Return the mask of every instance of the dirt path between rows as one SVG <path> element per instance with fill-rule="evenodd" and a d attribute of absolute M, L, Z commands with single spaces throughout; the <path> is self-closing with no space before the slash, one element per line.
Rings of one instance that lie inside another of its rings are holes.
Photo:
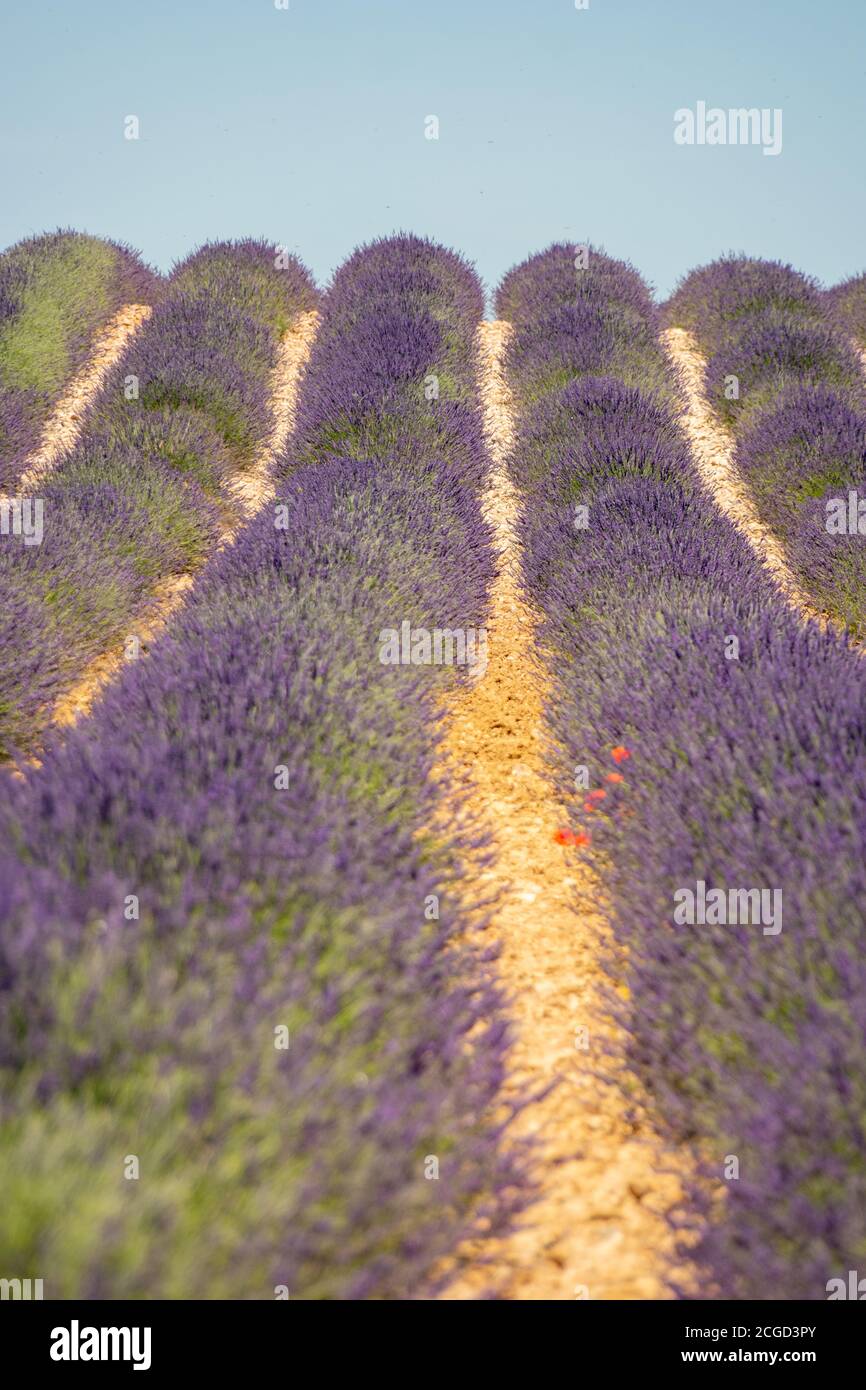
<path fill-rule="evenodd" d="M 510 325 L 496 321 L 479 327 L 479 356 L 487 441 L 494 462 L 484 508 L 494 527 L 501 561 L 492 596 L 486 674 L 456 695 L 450 708 L 442 762 L 491 832 L 495 863 L 476 872 L 472 891 L 501 895 L 491 929 L 503 945 L 498 972 L 513 1001 L 511 1013 L 516 1031 L 508 1090 L 513 1097 L 527 1082 L 534 1093 L 557 1081 L 548 1095 L 522 1112 L 513 1132 L 537 1137 L 539 1196 L 511 1237 L 461 1252 L 459 1275 L 444 1297 L 471 1300 L 493 1287 L 502 1298 L 523 1300 L 656 1299 L 668 1296 L 664 1280 L 674 1242 L 663 1214 L 679 1195 L 671 1158 L 646 1124 L 630 1121 L 617 1088 L 603 1084 L 594 1073 L 604 1038 L 618 1041 L 600 1003 L 602 948 L 609 935 L 605 920 L 590 905 L 598 896 L 592 872 L 578 854 L 555 843 L 554 833 L 567 823 L 545 773 L 542 754 L 546 676 L 536 661 L 536 615 L 521 596 L 514 526 L 518 501 L 503 464 L 513 438 L 513 417 L 500 363 Z M 576 1045 L 580 1028 L 590 1028 L 588 1052 Z"/>
<path fill-rule="evenodd" d="M 814 608 L 789 567 L 780 541 L 760 518 L 746 482 L 735 463 L 735 441 L 709 403 L 704 391 L 705 360 L 688 330 L 675 327 L 664 331 L 661 336 L 662 344 L 682 383 L 685 411 L 682 422 L 689 441 L 698 474 L 721 512 L 728 516 L 749 542 L 776 582 L 784 598 L 802 617 L 814 619 L 825 627 L 829 618 Z"/>
<path fill-rule="evenodd" d="M 272 428 L 250 467 L 230 482 L 229 489 L 238 504 L 239 519 L 220 534 L 218 549 L 231 544 L 243 523 L 275 496 L 276 489 L 272 471 L 274 461 L 284 447 L 293 428 L 300 375 L 308 358 L 319 323 L 318 311 L 310 311 L 300 315 L 282 338 L 271 382 Z M 95 659 L 68 693 L 59 700 L 53 712 L 52 723 L 67 727 L 87 713 L 103 689 L 117 674 L 126 659 L 123 645 Z M 139 639 L 141 654 L 145 654 L 181 605 L 194 580 L 194 574 L 170 576 L 158 584 L 144 618 L 130 621 L 130 633 Z"/>
<path fill-rule="evenodd" d="M 130 339 L 153 312 L 151 305 L 128 304 L 121 307 L 96 338 L 89 360 L 74 378 L 56 403 L 44 428 L 39 446 L 29 457 L 17 489 L 20 496 L 29 493 L 44 480 L 66 452 L 74 447 L 80 436 L 87 411 L 101 388 L 108 373 L 120 358 Z"/>
<path fill-rule="evenodd" d="M 271 475 L 273 462 L 284 447 L 292 431 L 294 424 L 300 374 L 308 359 L 320 320 L 318 311 L 312 310 L 300 315 L 281 341 L 271 383 L 270 403 L 273 417 L 272 431 L 250 468 L 232 480 L 231 489 L 241 506 L 247 519 L 276 495 Z"/>

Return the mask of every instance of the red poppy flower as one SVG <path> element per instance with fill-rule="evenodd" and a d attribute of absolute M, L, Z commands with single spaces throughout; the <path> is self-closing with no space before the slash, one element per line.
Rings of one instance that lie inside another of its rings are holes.
<path fill-rule="evenodd" d="M 614 760 L 618 764 L 631 756 L 630 750 L 623 745 L 617 745 L 611 749 L 611 753 Z"/>

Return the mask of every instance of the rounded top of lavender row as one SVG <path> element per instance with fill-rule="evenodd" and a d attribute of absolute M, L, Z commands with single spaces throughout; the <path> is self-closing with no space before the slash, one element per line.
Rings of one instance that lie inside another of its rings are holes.
<path fill-rule="evenodd" d="M 647 322 L 654 320 L 655 308 L 649 288 L 637 270 L 629 263 L 609 257 L 602 249 L 560 242 L 533 256 L 507 272 L 500 285 L 495 298 L 496 315 L 511 322 L 516 329 L 524 328 L 563 309 L 587 301 L 608 307 L 621 306 Z"/>
<path fill-rule="evenodd" d="M 307 267 L 284 247 L 263 240 L 245 239 L 236 241 L 210 242 L 173 266 L 169 280 L 172 289 L 192 298 L 202 296 L 213 297 L 231 308 L 265 323 L 279 334 L 284 333 L 299 313 L 317 308 L 320 294 Z"/>
<path fill-rule="evenodd" d="M 474 401 L 474 336 L 484 308 L 483 290 L 475 271 L 463 258 L 427 239 L 403 233 L 362 246 L 337 271 L 322 305 L 322 321 L 301 382 L 295 430 L 282 462 L 286 469 L 341 453 L 362 458 L 388 458 L 428 451 L 453 458 L 455 450 L 475 478 L 484 467 L 480 415 Z M 424 395 L 425 377 L 434 374 L 438 390 L 433 405 Z"/>
<path fill-rule="evenodd" d="M 473 333 L 484 313 L 484 295 L 479 277 L 470 262 L 457 253 L 429 239 L 402 232 L 391 237 L 376 239 L 357 249 L 337 270 L 328 289 L 326 305 L 328 319 L 335 320 L 354 315 L 362 304 L 368 309 L 399 299 L 406 308 L 412 305 L 425 306 L 468 334 Z"/>
<path fill-rule="evenodd" d="M 667 323 L 689 329 L 705 350 L 713 350 L 728 333 L 744 319 L 769 314 L 791 316 L 818 323 L 824 316 L 822 294 L 817 281 L 784 263 L 731 254 L 690 272 L 682 279 L 664 307 L 663 315 Z"/>
<path fill-rule="evenodd" d="M 825 301 L 832 317 L 838 328 L 852 336 L 861 348 L 866 348 L 866 273 L 849 278 L 825 292 Z"/>
<path fill-rule="evenodd" d="M 55 231 L 24 239 L 0 253 L 0 323 L 17 313 L 20 295 L 37 280 L 51 276 L 60 260 L 69 263 L 80 262 L 82 270 L 101 268 L 112 302 L 117 305 L 125 303 L 154 303 L 160 296 L 164 281 L 158 272 L 146 264 L 137 251 L 125 244 L 71 229 L 59 228 Z"/>

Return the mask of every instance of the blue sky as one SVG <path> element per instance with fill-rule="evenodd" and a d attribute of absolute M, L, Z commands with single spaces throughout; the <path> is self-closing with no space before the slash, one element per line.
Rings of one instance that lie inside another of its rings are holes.
<path fill-rule="evenodd" d="M 283 11 L 270 0 L 147 0 L 142 4 L 97 0 L 64 3 L 5 0 L 0 21 L 5 62 L 0 104 L 0 245 L 63 224 L 128 241 L 162 270 L 206 239 L 260 234 L 299 252 L 321 282 L 361 241 L 405 227 L 463 250 L 491 286 L 511 264 L 557 239 L 591 241 L 634 262 L 663 295 L 688 270 L 732 248 L 784 259 L 830 282 L 866 268 L 866 2 L 860 0 L 593 0 L 580 12 L 572 0 L 294 0 Z M 783 151 L 775 158 L 752 146 L 678 146 L 673 141 L 674 112 L 703 100 L 710 106 L 783 109 Z M 140 118 L 140 140 L 123 139 L 128 114 Z M 425 117 L 439 119 L 439 140 L 424 139 Z"/>

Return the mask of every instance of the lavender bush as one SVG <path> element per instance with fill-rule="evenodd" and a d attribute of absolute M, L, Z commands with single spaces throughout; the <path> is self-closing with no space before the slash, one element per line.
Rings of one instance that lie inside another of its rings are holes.
<path fill-rule="evenodd" d="M 854 339 L 861 349 L 866 348 L 866 273 L 848 279 L 826 292 L 825 302 L 833 319 L 840 329 Z"/>
<path fill-rule="evenodd" d="M 651 1096 L 657 1118 L 672 1138 L 694 1146 L 698 1172 L 673 1220 L 685 1229 L 683 1248 L 699 1270 L 698 1297 L 824 1299 L 828 1280 L 859 1264 L 866 1240 L 866 1091 L 858 1078 L 866 1031 L 862 900 L 866 887 L 866 756 L 861 667 L 839 635 L 802 622 L 780 601 L 750 549 L 697 484 L 671 418 L 664 424 L 664 402 L 611 383 L 580 381 L 527 409 L 521 420 L 512 464 L 516 483 L 530 476 L 521 519 L 527 589 L 544 614 L 543 638 L 555 680 L 550 705 L 551 754 L 559 792 L 572 809 L 575 828 L 589 836 L 616 938 L 608 963 L 611 1005 L 626 1029 L 630 1072 Z M 726 925 L 676 920 L 677 893 L 710 889 L 781 892 L 780 931 L 764 919 Z M 594 791 L 574 796 L 574 765 L 588 766 Z M 574 493 L 588 506 L 587 525 L 574 526 Z M 589 415 L 578 389 L 605 407 Z M 567 420 L 574 419 L 574 443 L 566 439 Z"/>
<path fill-rule="evenodd" d="M 472 335 L 484 312 L 484 296 L 478 277 L 465 258 L 429 240 L 405 232 L 392 237 L 378 239 L 360 248 L 337 270 L 330 288 L 328 323 L 332 331 L 383 304 L 395 307 L 425 309 L 455 333 L 452 345 L 466 352 Z"/>
<path fill-rule="evenodd" d="M 449 251 L 440 265 L 435 244 L 403 234 L 388 241 L 378 241 L 356 253 L 336 274 L 328 298 L 328 312 L 320 328 L 306 371 L 291 452 L 292 467 L 337 456 L 399 458 L 418 449 L 459 461 L 465 472 L 480 487 L 486 464 L 474 374 L 474 333 L 483 312 L 483 297 L 478 279 L 467 263 Z M 357 347 L 353 355 L 345 351 L 347 333 Z"/>
<path fill-rule="evenodd" d="M 235 461 L 228 445 L 204 411 L 194 408 L 176 407 L 133 409 L 117 392 L 110 400 L 103 399 L 97 416 L 89 421 L 84 447 L 103 449 L 107 452 L 127 448 L 143 456 L 164 460 L 180 475 L 196 480 L 217 501 L 225 502 L 227 487 L 236 472 Z"/>
<path fill-rule="evenodd" d="M 95 407 L 94 422 L 100 426 L 109 422 L 116 436 L 124 437 L 124 421 L 134 428 L 139 412 L 179 408 L 197 411 L 211 422 L 240 467 L 250 462 L 257 442 L 264 438 L 270 425 L 269 380 L 275 359 L 276 336 L 266 324 L 221 303 L 218 296 L 191 296 L 170 291 L 107 384 L 101 402 Z M 138 396 L 129 401 L 124 394 L 124 384 L 131 374 L 138 380 Z"/>
<path fill-rule="evenodd" d="M 664 307 L 663 316 L 666 322 L 688 329 L 696 338 L 705 353 L 716 351 L 721 338 L 735 330 L 737 325 L 770 314 L 804 325 L 819 324 L 823 318 L 822 296 L 817 282 L 786 264 L 731 254 L 691 272 L 684 277 Z"/>
<path fill-rule="evenodd" d="M 52 405 L 71 377 L 87 362 L 95 336 L 110 317 L 126 303 L 155 303 L 161 288 L 159 279 L 128 247 L 77 232 L 60 230 L 54 233 L 25 240 L 0 255 L 0 491 L 11 491 L 22 471 L 28 454 L 35 449 Z"/>
<path fill-rule="evenodd" d="M 772 407 L 758 414 L 751 425 L 739 431 L 737 462 L 751 488 L 761 517 L 790 545 L 792 535 L 800 530 L 802 507 L 817 498 L 845 497 L 849 489 L 861 485 L 866 475 L 866 419 L 830 386 L 793 385 L 781 394 Z M 828 543 L 834 539 L 825 533 Z"/>
<path fill-rule="evenodd" d="M 862 500 L 862 473 L 859 494 L 856 488 L 830 486 L 817 496 L 808 496 L 788 521 L 785 529 L 787 553 L 793 568 L 819 610 L 831 614 L 861 643 L 866 636 L 866 551 L 864 544 L 866 520 L 860 508 Z M 863 526 L 864 530 L 836 529 L 835 522 L 841 515 L 846 525 L 853 515 L 856 527 Z M 835 528 L 828 531 L 828 523 Z"/>
<path fill-rule="evenodd" d="M 319 295 L 307 271 L 300 261 L 286 249 L 262 240 L 245 240 L 208 243 L 174 266 L 169 281 L 174 292 L 202 301 L 206 306 L 218 302 L 223 308 L 251 318 L 280 336 L 291 326 L 298 313 L 315 309 L 319 302 Z"/>
<path fill-rule="evenodd" d="M 497 315 L 510 321 L 517 330 L 537 324 L 551 314 L 570 306 L 586 304 L 624 311 L 629 321 L 641 325 L 652 322 L 656 314 L 651 293 L 637 270 L 629 264 L 610 257 L 599 248 L 561 243 L 531 257 L 507 273 L 497 291 L 495 301 Z"/>
<path fill-rule="evenodd" d="M 673 398 L 670 380 L 654 348 L 657 317 L 648 291 L 634 269 L 596 249 L 557 244 L 510 271 L 496 295 L 497 313 L 513 322 L 515 331 L 506 352 L 506 363 L 521 410 L 583 375 L 602 375 L 613 369 L 627 384 Z"/>
<path fill-rule="evenodd" d="M 709 399 L 722 417 L 731 422 L 741 413 L 747 423 L 773 404 L 778 397 L 792 385 L 813 387 L 826 384 L 862 410 L 866 399 L 860 362 L 852 348 L 830 324 L 807 323 L 773 314 L 764 314 L 741 320 L 735 332 L 725 335 L 718 349 L 709 359 L 706 375 L 706 388 Z M 726 394 L 726 383 L 736 380 L 736 394 Z"/>
<path fill-rule="evenodd" d="M 547 394 L 521 418 L 520 446 L 514 457 L 523 489 L 545 481 L 556 469 L 568 483 L 568 492 L 575 499 L 583 489 L 616 476 L 648 476 L 681 483 L 688 478 L 688 449 L 672 409 L 656 397 L 648 397 L 616 376 L 585 376 L 571 380 L 567 386 Z"/>

